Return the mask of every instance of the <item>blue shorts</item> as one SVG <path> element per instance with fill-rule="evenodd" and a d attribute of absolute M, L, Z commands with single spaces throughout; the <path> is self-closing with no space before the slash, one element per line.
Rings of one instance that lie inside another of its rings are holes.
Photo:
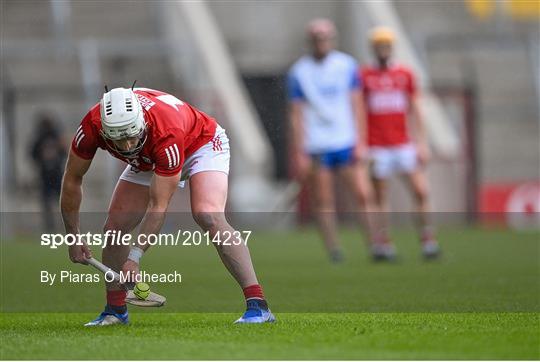
<path fill-rule="evenodd" d="M 317 154 L 311 154 L 311 156 L 315 162 L 317 162 L 320 166 L 328 168 L 333 169 L 340 167 L 349 165 L 353 163 L 353 155 L 354 147 L 351 147 L 340 150 L 323 153 Z"/>

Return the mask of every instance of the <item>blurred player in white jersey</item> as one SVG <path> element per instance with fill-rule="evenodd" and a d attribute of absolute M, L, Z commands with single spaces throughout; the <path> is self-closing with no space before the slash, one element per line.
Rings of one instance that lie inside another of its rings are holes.
<path fill-rule="evenodd" d="M 343 258 L 336 231 L 336 211 L 333 187 L 334 176 L 338 174 L 343 177 L 354 196 L 355 202 L 364 207 L 367 236 L 371 242 L 369 218 L 371 191 L 366 165 L 367 151 L 365 140 L 365 121 L 359 82 L 357 75 L 357 62 L 350 56 L 334 49 L 336 29 L 333 23 L 327 19 L 314 19 L 308 25 L 307 32 L 311 53 L 303 56 L 293 65 L 288 74 L 288 91 L 290 115 L 292 130 L 292 155 L 297 179 L 301 182 L 312 181 L 314 186 L 315 210 L 319 226 L 328 252 L 332 261 L 340 262 Z"/>
<path fill-rule="evenodd" d="M 418 103 L 418 94 L 413 73 L 408 67 L 391 62 L 392 48 L 395 36 L 392 30 L 384 27 L 377 27 L 371 31 L 370 40 L 376 60 L 376 65 L 363 67 L 359 76 L 363 82 L 363 92 L 366 105 L 368 124 L 368 141 L 372 165 L 372 176 L 374 183 L 376 200 L 380 211 L 387 212 L 388 179 L 395 174 L 404 175 L 416 203 L 420 236 L 424 258 L 432 258 L 439 255 L 439 247 L 428 220 L 429 204 L 429 193 L 425 167 L 429 160 L 430 153 L 423 120 Z M 374 259 L 394 259 L 395 249 L 384 225 L 377 235 L 377 242 L 372 251 Z M 410 137 L 407 123 L 410 114 L 414 122 L 415 138 Z M 383 224 L 388 222 L 384 219 Z"/>

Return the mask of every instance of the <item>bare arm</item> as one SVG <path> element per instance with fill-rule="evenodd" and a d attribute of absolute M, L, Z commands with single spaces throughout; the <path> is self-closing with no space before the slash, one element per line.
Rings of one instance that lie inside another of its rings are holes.
<path fill-rule="evenodd" d="M 423 116 L 421 110 L 420 99 L 418 95 L 414 95 L 411 100 L 412 106 L 412 117 L 414 121 L 414 125 L 416 142 L 426 144 L 427 140 L 425 126 Z"/>
<path fill-rule="evenodd" d="M 60 199 L 60 206 L 65 228 L 67 233 L 79 233 L 79 213 L 82 197 L 82 181 L 91 164 L 92 160 L 86 160 L 81 158 L 71 151 L 68 158 L 64 173 L 62 184 Z"/>
<path fill-rule="evenodd" d="M 167 177 L 154 174 L 149 192 L 150 194 L 149 203 L 144 217 L 141 224 L 139 235 L 147 235 L 159 233 L 164 221 L 167 209 L 171 198 L 178 185 L 180 178 L 180 174 L 173 176 Z M 139 273 L 139 260 L 143 253 L 151 246 L 145 242 L 147 238 L 143 238 L 135 247 L 131 249 L 128 259 L 124 264 L 122 270 L 125 276 L 133 277 Z"/>
<path fill-rule="evenodd" d="M 297 101 L 289 102 L 289 116 L 291 128 L 291 132 L 292 136 L 291 143 L 292 149 L 294 153 L 299 152 L 303 152 L 303 146 L 304 130 L 302 110 L 302 102 Z"/>
<path fill-rule="evenodd" d="M 60 199 L 60 207 L 66 233 L 77 234 L 80 232 L 79 223 L 80 219 L 79 214 L 82 197 L 82 181 L 91 164 L 92 160 L 86 160 L 81 158 L 71 151 L 70 151 L 64 173 L 62 184 Z M 72 245 L 69 251 L 70 258 L 73 262 L 86 263 L 86 259 L 91 257 L 91 253 L 86 245 Z"/>
<path fill-rule="evenodd" d="M 291 148 L 292 158 L 294 166 L 295 177 L 301 182 L 305 180 L 311 168 L 311 160 L 304 150 L 304 132 L 303 103 L 302 101 L 293 101 L 289 103 L 289 113 L 291 140 L 290 144 Z"/>
<path fill-rule="evenodd" d="M 353 111 L 353 115 L 356 121 L 357 127 L 357 132 L 356 155 L 357 159 L 363 159 L 366 157 L 367 131 L 367 119 L 366 115 L 365 104 L 361 90 L 355 90 L 351 91 L 351 102 Z"/>
<path fill-rule="evenodd" d="M 139 234 L 143 234 L 146 235 L 159 233 L 164 221 L 167 209 L 170 201 L 176 189 L 177 189 L 180 178 L 180 174 L 168 177 L 157 175 L 159 174 L 154 174 L 149 191 L 149 203 L 144 217 L 141 223 Z M 137 246 L 145 251 L 151 246 L 147 244 L 141 244 Z"/>
<path fill-rule="evenodd" d="M 429 146 L 425 124 L 423 116 L 421 110 L 420 98 L 418 94 L 411 97 L 411 103 L 412 107 L 411 111 L 414 124 L 415 136 L 415 141 L 417 148 L 419 160 L 422 165 L 424 165 L 429 161 L 430 155 Z"/>

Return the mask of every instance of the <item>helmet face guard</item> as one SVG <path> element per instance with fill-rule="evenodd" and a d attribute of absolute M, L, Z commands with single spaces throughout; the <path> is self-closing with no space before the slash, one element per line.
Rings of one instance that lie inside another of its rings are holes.
<path fill-rule="evenodd" d="M 100 133 L 110 148 L 122 156 L 129 158 L 135 157 L 142 149 L 147 138 L 146 131 L 146 124 L 142 107 L 136 95 L 132 89 L 116 88 L 105 93 L 102 98 L 100 104 L 101 120 L 102 128 Z M 126 151 L 120 149 L 112 142 L 133 137 L 138 137 L 139 141 L 137 145 L 134 149 Z"/>
<path fill-rule="evenodd" d="M 114 141 L 122 140 L 128 137 L 124 137 L 119 139 L 113 139 L 107 136 L 106 132 L 101 131 L 101 136 L 105 139 L 107 146 L 116 152 L 124 157 L 129 158 L 135 158 L 142 149 L 147 139 L 146 129 L 143 129 L 140 134 L 133 137 L 138 137 L 139 139 L 138 143 L 136 147 L 130 150 L 122 150 L 117 147 Z"/>

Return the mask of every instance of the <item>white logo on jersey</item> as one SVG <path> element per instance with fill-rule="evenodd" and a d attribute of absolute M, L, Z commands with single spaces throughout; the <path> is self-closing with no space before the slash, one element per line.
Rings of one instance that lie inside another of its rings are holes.
<path fill-rule="evenodd" d="M 165 150 L 168 160 L 168 166 L 171 170 L 179 166 L 180 160 L 179 152 L 178 148 L 176 144 L 166 147 Z"/>
<path fill-rule="evenodd" d="M 177 98 L 169 94 L 165 94 L 167 95 L 163 95 L 156 97 L 156 98 L 161 101 L 172 107 L 178 111 L 179 111 L 178 105 L 179 106 L 185 105 L 184 104 L 184 102 L 183 102 Z"/>
<path fill-rule="evenodd" d="M 81 141 L 85 136 L 84 132 L 83 131 L 82 126 L 81 124 L 77 130 L 76 137 L 75 135 L 76 147 L 78 148 Z"/>
<path fill-rule="evenodd" d="M 136 94 L 137 97 L 142 107 L 147 111 L 153 106 L 155 105 L 155 102 L 144 96 L 139 94 Z"/>
<path fill-rule="evenodd" d="M 375 114 L 396 113 L 406 112 L 408 107 L 408 103 L 407 98 L 404 92 L 400 90 L 392 90 L 388 91 L 373 91 L 370 95 L 368 99 L 368 103 L 371 113 Z"/>

